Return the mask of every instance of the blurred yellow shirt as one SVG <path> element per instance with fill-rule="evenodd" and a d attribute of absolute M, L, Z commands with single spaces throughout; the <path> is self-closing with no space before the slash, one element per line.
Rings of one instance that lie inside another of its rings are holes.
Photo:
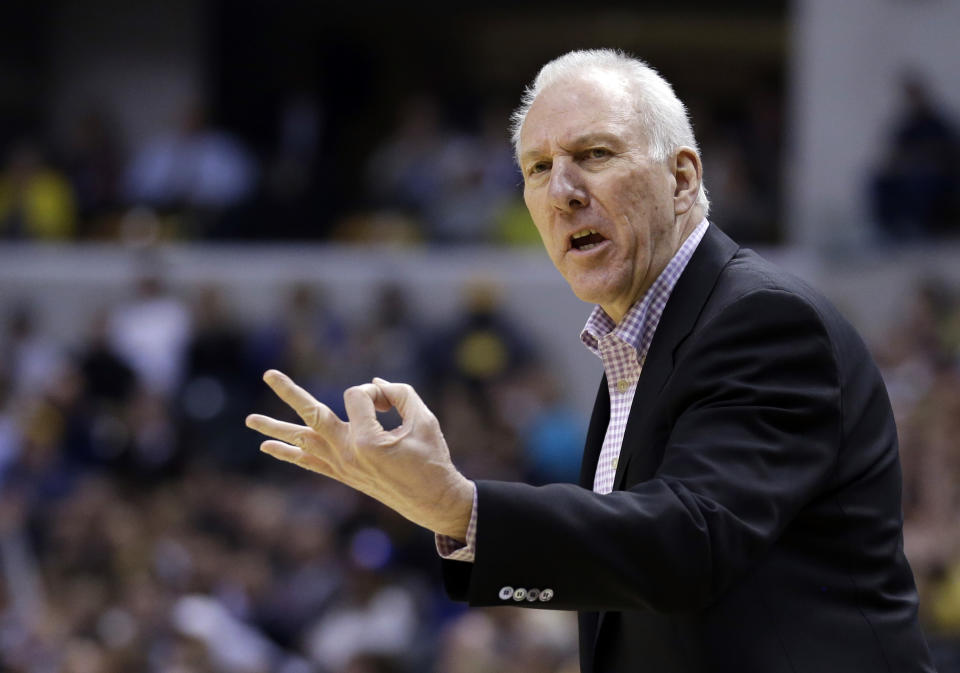
<path fill-rule="evenodd" d="M 41 169 L 29 177 L 24 184 L 18 185 L 9 176 L 0 176 L 0 236 L 8 236 L 13 226 L 12 219 L 17 217 L 18 209 L 22 218 L 23 235 L 29 238 L 45 240 L 62 240 L 71 238 L 74 234 L 76 222 L 76 202 L 71 186 L 68 181 L 51 169 Z"/>

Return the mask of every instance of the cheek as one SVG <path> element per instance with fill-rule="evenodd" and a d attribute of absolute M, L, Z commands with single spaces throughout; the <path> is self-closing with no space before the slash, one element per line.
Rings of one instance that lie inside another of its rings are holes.
<path fill-rule="evenodd" d="M 664 197 L 662 189 L 657 189 L 658 185 L 647 185 L 647 190 L 642 189 L 632 193 L 630 203 L 626 205 L 629 209 L 630 217 L 636 237 L 644 244 L 657 242 L 667 234 L 674 224 L 674 216 L 672 208 L 672 200 L 668 197 Z"/>
<path fill-rule="evenodd" d="M 532 219 L 547 255 L 555 266 L 559 264 L 561 257 L 559 246 L 555 238 L 550 236 L 550 229 L 548 225 L 543 222 L 542 218 L 538 217 L 531 212 Z"/>
<path fill-rule="evenodd" d="M 550 246 L 550 242 L 547 234 L 548 230 L 542 218 L 537 215 L 534 211 L 529 211 L 535 227 L 543 243 L 549 250 Z"/>
<path fill-rule="evenodd" d="M 527 210 L 540 237 L 544 245 L 551 257 L 555 254 L 553 250 L 556 245 L 551 239 L 549 234 L 550 230 L 550 222 L 543 204 L 539 203 L 537 198 L 524 191 L 524 200 Z"/>

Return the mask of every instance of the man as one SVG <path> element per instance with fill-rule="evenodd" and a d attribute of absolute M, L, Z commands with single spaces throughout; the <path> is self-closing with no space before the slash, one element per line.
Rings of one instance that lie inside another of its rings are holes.
<path fill-rule="evenodd" d="M 356 487 L 438 534 L 448 593 L 473 604 L 579 610 L 583 673 L 632 672 L 834 673 L 932 671 L 918 622 L 915 586 L 902 549 L 899 465 L 891 410 L 876 368 L 856 333 L 818 293 L 738 246 L 705 219 L 708 208 L 699 155 L 685 109 L 668 84 L 643 63 L 611 51 L 569 53 L 543 67 L 515 117 L 515 144 L 524 179 L 524 198 L 549 254 L 577 296 L 596 305 L 581 338 L 603 360 L 605 372 L 589 429 L 579 486 L 469 481 L 453 468 L 437 421 L 410 387 L 378 379 L 346 391 L 347 424 L 277 371 L 264 378 L 308 423 L 303 427 L 253 415 L 247 424 L 277 440 L 264 441 L 263 451 Z M 374 410 L 397 406 L 405 422 L 389 433 L 376 424 Z"/>

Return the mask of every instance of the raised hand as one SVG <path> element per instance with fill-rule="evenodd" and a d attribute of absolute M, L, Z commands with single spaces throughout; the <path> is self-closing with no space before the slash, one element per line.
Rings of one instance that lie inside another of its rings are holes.
<path fill-rule="evenodd" d="M 257 413 L 247 416 L 247 426 L 273 439 L 262 442 L 260 450 L 272 456 L 337 480 L 378 500 L 412 521 L 432 531 L 460 540 L 464 540 L 473 502 L 473 486 L 454 466 L 436 418 L 411 386 L 379 380 L 346 389 L 344 397 L 348 423 L 281 372 L 270 369 L 262 377 L 275 393 L 297 413 L 306 425 L 283 422 Z M 376 419 L 376 411 L 386 411 L 395 406 L 403 420 L 401 426 L 388 432 Z"/>

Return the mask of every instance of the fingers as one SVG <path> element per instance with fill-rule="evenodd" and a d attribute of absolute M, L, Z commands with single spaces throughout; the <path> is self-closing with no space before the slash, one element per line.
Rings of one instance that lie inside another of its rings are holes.
<path fill-rule="evenodd" d="M 296 463 L 304 456 L 304 452 L 296 446 L 292 446 L 276 440 L 267 440 L 262 442 L 260 447 L 261 451 L 286 462 Z"/>
<path fill-rule="evenodd" d="M 378 412 L 385 412 L 392 409 L 393 405 L 387 398 L 379 387 L 372 384 L 368 384 L 373 386 L 372 394 L 374 395 L 374 406 Z"/>
<path fill-rule="evenodd" d="M 321 434 L 329 441 L 337 442 L 346 434 L 346 424 L 342 421 L 326 406 L 317 401 L 312 395 L 292 381 L 288 376 L 277 370 L 270 369 L 264 374 L 263 379 L 277 395 L 297 413 L 306 424 Z"/>
<path fill-rule="evenodd" d="M 282 461 L 287 462 L 326 476 L 336 478 L 331 465 L 321 458 L 306 452 L 299 448 L 276 440 L 268 440 L 261 443 L 260 450 L 269 455 Z"/>
<path fill-rule="evenodd" d="M 306 416 L 312 414 L 314 409 L 319 403 L 310 393 L 296 384 L 285 374 L 277 370 L 270 370 L 264 373 L 263 379 L 277 395 L 306 421 Z"/>
<path fill-rule="evenodd" d="M 324 449 L 328 446 L 327 442 L 313 430 L 304 426 L 281 421 L 259 414 L 252 414 L 246 417 L 246 426 L 263 434 L 303 449 L 307 449 L 308 439 L 310 444 L 321 444 Z"/>
<path fill-rule="evenodd" d="M 396 407 L 401 416 L 405 418 L 412 413 L 417 411 L 426 409 L 426 406 L 410 384 L 398 383 L 392 383 L 378 377 L 373 379 L 373 383 L 379 390 L 390 405 Z"/>
<path fill-rule="evenodd" d="M 376 417 L 376 412 L 396 407 L 403 418 L 417 412 L 430 412 L 411 386 L 375 378 L 373 382 L 350 388 L 343 394 L 349 424 L 341 420 L 325 405 L 319 402 L 308 392 L 282 372 L 271 369 L 264 373 L 263 379 L 277 395 L 295 411 L 308 426 L 334 447 L 343 447 L 352 428 L 354 435 L 367 436 L 384 430 Z M 299 426 L 255 414 L 248 417 L 248 426 L 267 435 L 298 446 L 302 445 L 304 428 Z"/>
<path fill-rule="evenodd" d="M 372 383 L 347 388 L 344 394 L 345 409 L 352 429 L 360 435 L 374 433 L 383 429 L 376 417 L 376 407 L 375 403 L 379 398 L 381 407 L 385 404 L 385 399 L 379 388 Z"/>

